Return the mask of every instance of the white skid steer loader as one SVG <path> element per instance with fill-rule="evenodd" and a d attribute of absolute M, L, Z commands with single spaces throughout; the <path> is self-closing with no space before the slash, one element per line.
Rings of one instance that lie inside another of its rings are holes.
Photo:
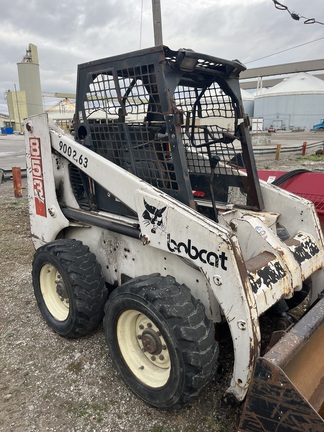
<path fill-rule="evenodd" d="M 234 364 L 232 378 L 225 395 L 227 402 L 241 403 L 248 395 L 240 431 L 274 430 L 280 425 L 280 431 L 322 430 L 323 389 L 324 249 L 323 236 L 313 203 L 258 180 L 250 137 L 248 119 L 244 114 L 239 85 L 239 74 L 245 68 L 239 61 L 228 61 L 187 50 L 172 51 L 165 45 L 79 65 L 78 74 L 74 138 L 60 129 L 43 114 L 29 118 L 25 123 L 31 231 L 36 250 L 32 272 L 35 295 L 42 315 L 52 329 L 64 337 L 77 337 L 89 333 L 103 320 L 106 340 L 116 367 L 125 381 L 140 398 L 159 409 L 184 404 L 199 392 L 215 374 L 219 352 L 214 327 L 227 322 L 234 348 Z M 260 316 L 269 312 L 284 335 L 265 355 L 261 354 Z M 295 326 L 289 310 L 302 302 L 307 305 L 307 312 Z M 303 418 L 306 426 L 300 429 Z"/>

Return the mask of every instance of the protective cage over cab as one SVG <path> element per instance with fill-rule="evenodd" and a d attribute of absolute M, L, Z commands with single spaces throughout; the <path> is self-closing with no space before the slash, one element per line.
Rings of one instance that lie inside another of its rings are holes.
<path fill-rule="evenodd" d="M 161 46 L 79 65 L 78 72 L 75 133 L 77 140 L 109 160 L 188 205 L 217 221 L 217 210 L 231 203 L 255 209 L 262 209 L 263 205 L 249 135 L 246 131 L 249 123 L 244 117 L 238 78 L 240 72 L 245 69 L 241 62 L 224 60 L 183 49 L 174 52 L 165 46 Z M 81 208 L 92 208 L 131 215 L 131 211 L 79 172 L 75 166 L 70 165 L 71 182 L 77 200 Z M 243 175 L 237 168 L 243 164 L 248 176 Z"/>

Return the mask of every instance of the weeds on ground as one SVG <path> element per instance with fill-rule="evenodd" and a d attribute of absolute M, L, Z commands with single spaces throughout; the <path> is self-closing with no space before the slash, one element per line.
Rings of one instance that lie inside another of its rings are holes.
<path fill-rule="evenodd" d="M 318 155 L 314 154 L 312 155 L 304 156 L 296 158 L 297 161 L 304 161 L 319 162 L 324 162 L 324 155 Z"/>

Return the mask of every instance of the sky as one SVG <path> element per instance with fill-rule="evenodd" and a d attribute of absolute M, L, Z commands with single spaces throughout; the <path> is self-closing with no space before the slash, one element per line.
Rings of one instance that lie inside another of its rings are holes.
<path fill-rule="evenodd" d="M 55 2 L 48 0 L 1 0 L 0 29 L 0 113 L 8 113 L 5 97 L 6 90 L 19 89 L 17 63 L 22 61 L 29 43 L 36 45 L 38 50 L 42 91 L 48 93 L 62 92 L 76 93 L 77 64 L 149 47 L 154 45 L 152 10 L 152 0 L 60 0 Z M 186 48 L 226 59 L 238 59 L 249 68 L 316 59 L 324 58 L 324 24 L 304 24 L 305 19 L 294 20 L 287 11 L 276 9 L 272 0 L 161 0 L 163 39 L 163 43 L 173 49 Z M 298 15 L 324 23 L 323 0 L 283 0 L 279 2 Z M 44 100 L 45 109 L 56 102 L 47 96 Z"/>

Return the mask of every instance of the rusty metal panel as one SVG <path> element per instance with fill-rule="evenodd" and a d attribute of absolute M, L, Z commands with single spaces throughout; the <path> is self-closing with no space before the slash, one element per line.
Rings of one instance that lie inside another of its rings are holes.
<path fill-rule="evenodd" d="M 324 361 L 323 357 L 324 351 L 324 324 L 322 324 L 314 334 L 309 341 L 285 367 L 284 371 L 289 378 L 300 392 L 310 403 L 316 411 L 319 411 L 324 401 Z"/>
<path fill-rule="evenodd" d="M 270 351 L 267 352 L 264 357 L 270 362 L 283 369 L 286 368 L 289 363 L 308 342 L 315 333 L 324 324 L 324 298 L 322 298 L 311 310 L 307 312 L 303 318 L 291 328 Z"/>
<path fill-rule="evenodd" d="M 245 405 L 239 429 L 240 432 L 262 432 L 266 431 L 289 432 L 323 432 L 324 423 L 321 417 L 303 397 L 298 391 L 283 371 L 272 364 L 267 360 L 263 358 L 259 358 L 257 362 L 252 387 Z"/>
<path fill-rule="evenodd" d="M 323 360 L 324 346 L 324 297 L 264 356 L 257 360 L 253 379 L 244 408 L 239 428 L 239 432 L 262 432 L 266 431 L 289 432 L 323 432 L 324 428 L 323 412 L 324 402 L 324 364 Z"/>

